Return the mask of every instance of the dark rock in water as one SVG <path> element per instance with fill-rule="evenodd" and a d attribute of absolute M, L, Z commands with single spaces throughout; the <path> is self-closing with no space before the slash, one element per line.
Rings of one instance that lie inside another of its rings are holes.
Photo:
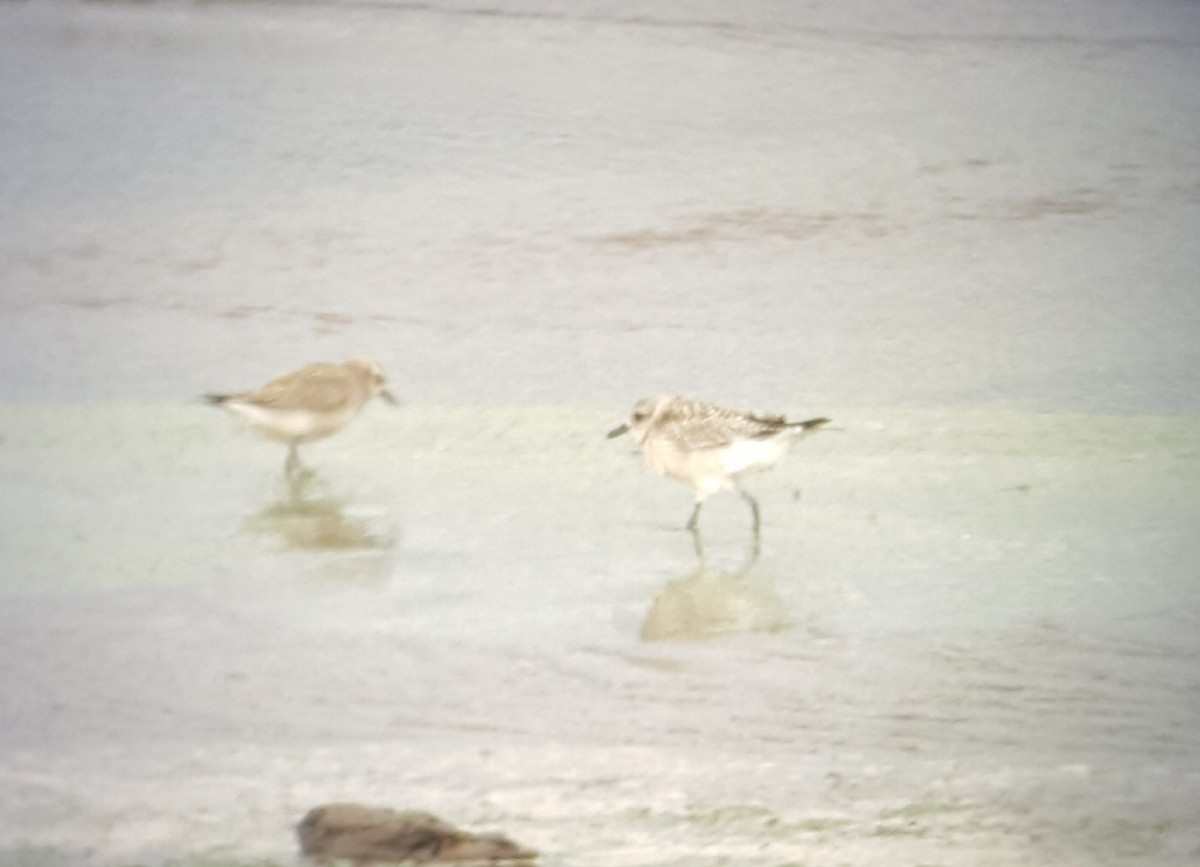
<path fill-rule="evenodd" d="M 444 863 L 494 865 L 527 864 L 538 856 L 536 852 L 523 848 L 502 835 L 477 835 L 457 828 L 429 813 L 417 811 L 399 811 L 347 803 L 337 803 L 312 808 L 297 827 L 297 834 L 303 855 L 322 860 L 344 859 L 362 864 L 373 862 L 412 862 L 418 864 Z"/>

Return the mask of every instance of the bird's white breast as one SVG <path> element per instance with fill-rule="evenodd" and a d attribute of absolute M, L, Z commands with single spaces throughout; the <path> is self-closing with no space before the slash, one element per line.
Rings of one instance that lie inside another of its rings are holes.
<path fill-rule="evenodd" d="M 269 437 L 285 441 L 303 442 L 322 438 L 340 430 L 354 413 L 353 409 L 332 413 L 318 413 L 301 409 L 284 410 L 266 407 L 250 402 L 228 401 L 226 407 L 240 415 L 259 428 Z"/>
<path fill-rule="evenodd" d="M 721 451 L 721 461 L 726 473 L 732 476 L 747 471 L 770 468 L 779 462 L 787 453 L 789 442 L 787 437 L 736 440 Z"/>

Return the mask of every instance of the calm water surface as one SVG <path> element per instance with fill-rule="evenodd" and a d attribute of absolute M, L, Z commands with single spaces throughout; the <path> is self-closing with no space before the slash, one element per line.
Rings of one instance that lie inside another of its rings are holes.
<path fill-rule="evenodd" d="M 541 849 L 545 865 L 1185 865 L 1200 859 L 1200 383 L 1199 231 L 1200 11 L 1191 3 L 1053 3 L 1034 10 L 977 1 L 956 15 L 917 4 L 903 14 L 868 3 L 798 9 L 770 4 L 502 4 L 483 12 L 456 5 L 2 4 L 0 14 L 0 863 L 71 865 L 296 863 L 292 826 L 315 803 L 340 799 L 428 809 Z M 752 485 L 765 512 L 762 556 L 750 556 L 745 504 L 726 496 L 705 506 L 702 561 L 682 527 L 692 507 L 686 488 L 653 478 L 627 443 L 602 438 L 638 396 L 678 391 L 746 408 L 832 416 L 837 424 Z M 307 361 L 364 354 L 380 359 L 405 405 L 371 407 L 342 435 L 306 451 L 317 477 L 292 492 L 281 481 L 283 452 L 192 396 L 252 386 Z"/>

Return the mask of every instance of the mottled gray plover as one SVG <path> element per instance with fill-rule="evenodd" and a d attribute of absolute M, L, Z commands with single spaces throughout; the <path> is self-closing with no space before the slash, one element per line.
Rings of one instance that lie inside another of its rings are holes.
<path fill-rule="evenodd" d="M 328 437 L 341 429 L 359 413 L 367 402 L 377 396 L 394 405 L 397 401 L 386 389 L 386 378 L 378 364 L 368 359 L 352 359 L 339 364 L 325 363 L 312 364 L 273 380 L 255 391 L 233 394 L 209 394 L 204 397 L 210 403 L 221 406 L 248 420 L 271 439 L 287 443 L 289 448 L 284 472 L 289 479 L 301 468 L 298 452 L 299 445 Z"/>
<path fill-rule="evenodd" d="M 758 502 L 738 484 L 741 474 L 771 468 L 785 456 L 792 441 L 828 423 L 829 419 L 821 417 L 798 422 L 788 422 L 783 416 L 762 416 L 731 410 L 683 397 L 660 396 L 638 400 L 628 421 L 608 433 L 610 439 L 630 432 L 643 449 L 647 464 L 657 474 L 670 476 L 690 484 L 695 492 L 695 507 L 686 526 L 695 532 L 703 503 L 709 496 L 722 490 L 734 490 L 749 504 L 753 517 L 755 540 L 759 537 L 760 515 Z"/>

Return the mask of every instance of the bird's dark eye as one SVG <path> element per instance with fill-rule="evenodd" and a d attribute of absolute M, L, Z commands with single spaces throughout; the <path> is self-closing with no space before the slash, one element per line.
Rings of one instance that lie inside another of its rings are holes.
<path fill-rule="evenodd" d="M 647 418 L 648 414 L 644 412 L 639 411 L 632 414 L 632 418 L 634 422 L 639 422 Z"/>

